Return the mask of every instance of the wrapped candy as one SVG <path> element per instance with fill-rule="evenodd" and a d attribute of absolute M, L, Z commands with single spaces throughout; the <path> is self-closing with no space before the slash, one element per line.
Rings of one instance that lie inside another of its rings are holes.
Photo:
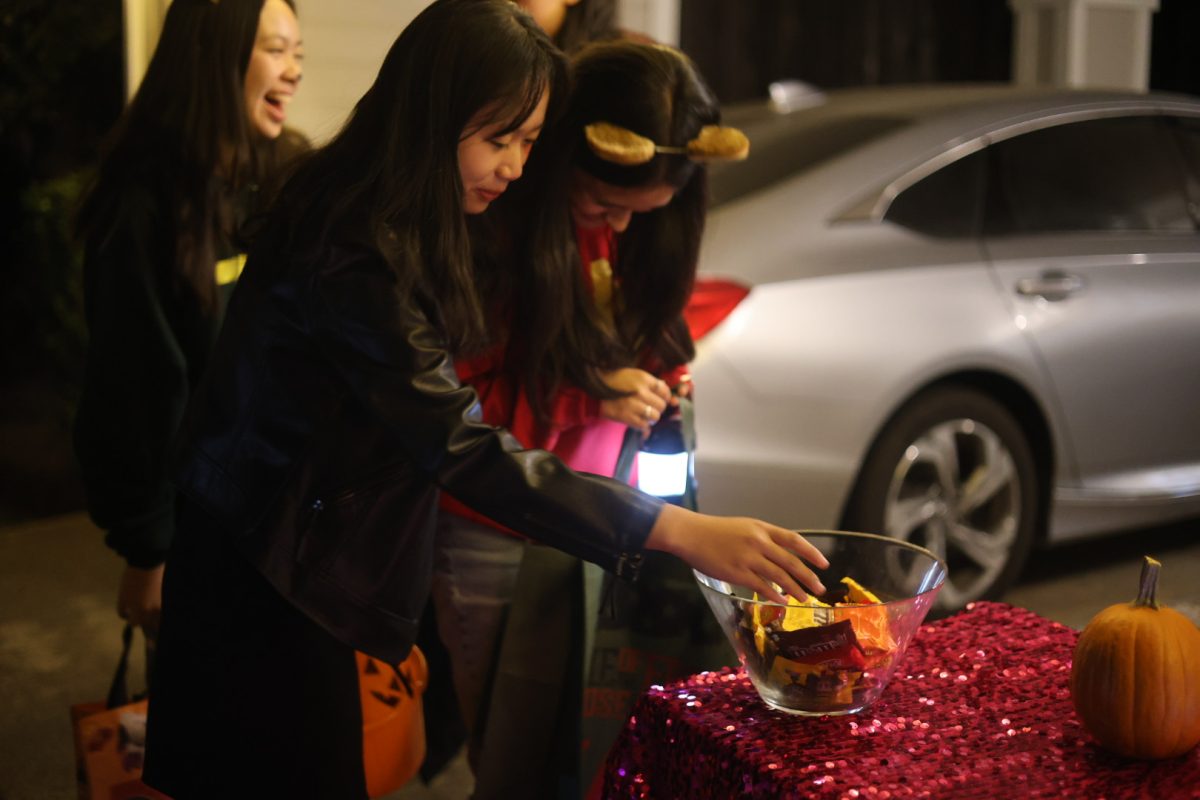
<path fill-rule="evenodd" d="M 871 671 L 888 667 L 897 644 L 890 630 L 887 609 L 873 593 L 850 578 L 843 578 L 841 584 L 827 592 L 822 601 L 809 595 L 801 600 L 791 598 L 787 607 L 756 604 L 742 622 L 739 634 L 753 642 L 753 651 L 762 661 L 747 666 L 766 676 L 771 685 L 784 694 L 799 694 L 835 706 L 853 706 L 861 696 L 863 690 L 874 685 Z"/>

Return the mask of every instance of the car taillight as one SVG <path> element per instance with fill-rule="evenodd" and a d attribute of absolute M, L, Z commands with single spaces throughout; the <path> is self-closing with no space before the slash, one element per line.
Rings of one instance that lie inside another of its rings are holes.
<path fill-rule="evenodd" d="M 749 288 L 728 280 L 698 278 L 684 312 L 684 317 L 694 341 L 698 341 L 728 316 L 749 293 Z"/>

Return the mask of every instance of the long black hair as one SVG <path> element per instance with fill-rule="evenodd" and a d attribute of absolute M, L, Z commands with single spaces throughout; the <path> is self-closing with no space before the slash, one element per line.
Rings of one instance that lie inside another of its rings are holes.
<path fill-rule="evenodd" d="M 693 285 L 707 207 L 707 170 L 684 155 L 658 154 L 644 165 L 626 166 L 600 160 L 587 146 L 583 127 L 597 121 L 623 126 L 662 145 L 684 146 L 703 126 L 720 122 L 719 105 L 692 62 L 677 49 L 628 40 L 591 44 L 574 56 L 574 86 L 564 121 L 548 132 L 542 152 L 535 148 L 526 185 L 514 199 L 526 212 L 524 224 L 531 226 L 518 267 L 525 285 L 514 296 L 514 317 L 522 323 L 513 329 L 512 362 L 519 371 L 535 411 L 545 423 L 548 399 L 564 379 L 603 399 L 617 395 L 600 380 L 600 373 L 622 366 L 650 363 L 667 370 L 694 358 L 694 346 L 682 314 Z M 618 238 L 614 282 L 619 288 L 614 306 L 616 331 L 600 322 L 583 281 L 567 201 L 572 171 L 577 169 L 613 186 L 642 188 L 668 184 L 677 191 L 669 204 L 653 211 L 634 214 L 628 227 Z"/>
<path fill-rule="evenodd" d="M 507 0 L 435 0 L 406 27 L 389 51 L 374 83 L 357 104 L 345 127 L 325 146 L 311 155 L 283 190 L 281 209 L 294 221 L 289 236 L 298 248 L 317 247 L 334 231 L 355 229 L 383 254 L 404 286 L 421 286 L 434 301 L 452 350 L 477 348 L 488 336 L 474 271 L 457 159 L 458 144 L 468 125 L 504 124 L 498 136 L 516 130 L 534 111 L 546 91 L 550 95 L 549 119 L 566 97 L 569 82 L 567 60 L 525 12 Z"/>
<path fill-rule="evenodd" d="M 271 164 L 246 115 L 243 85 L 255 41 L 264 0 L 174 0 L 167 11 L 160 38 L 138 90 L 110 136 L 95 178 L 80 208 L 76 226 L 80 235 L 97 246 L 121 223 L 131 187 L 146 191 L 158 208 L 160 229 L 153 233 L 174 248 L 173 257 L 158 265 L 160 282 L 176 291 L 189 289 L 205 310 L 216 307 L 214 246 L 220 231 L 233 234 L 229 190 L 259 182 Z M 284 1 L 295 11 L 293 0 Z M 225 180 L 216 180 L 220 170 Z"/>

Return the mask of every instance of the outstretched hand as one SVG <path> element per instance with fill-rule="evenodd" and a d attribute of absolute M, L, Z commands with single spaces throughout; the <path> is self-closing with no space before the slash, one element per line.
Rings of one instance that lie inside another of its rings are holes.
<path fill-rule="evenodd" d="M 646 548 L 669 552 L 681 558 L 695 569 L 714 578 L 743 586 L 774 602 L 786 604 L 786 595 L 802 599 L 806 592 L 821 596 L 826 589 L 809 564 L 821 569 L 828 568 L 828 561 L 820 551 L 796 532 L 755 519 L 740 517 L 720 517 L 701 514 L 673 505 L 665 505 L 646 542 Z"/>

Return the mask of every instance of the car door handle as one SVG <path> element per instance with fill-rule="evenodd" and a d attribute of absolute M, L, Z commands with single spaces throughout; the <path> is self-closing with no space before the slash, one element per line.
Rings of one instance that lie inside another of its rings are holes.
<path fill-rule="evenodd" d="M 1083 279 L 1075 275 L 1059 271 L 1047 271 L 1035 278 L 1024 278 L 1017 281 L 1016 286 L 1016 292 L 1023 296 L 1032 296 L 1041 297 L 1050 301 L 1059 301 L 1084 289 L 1084 283 Z"/>

